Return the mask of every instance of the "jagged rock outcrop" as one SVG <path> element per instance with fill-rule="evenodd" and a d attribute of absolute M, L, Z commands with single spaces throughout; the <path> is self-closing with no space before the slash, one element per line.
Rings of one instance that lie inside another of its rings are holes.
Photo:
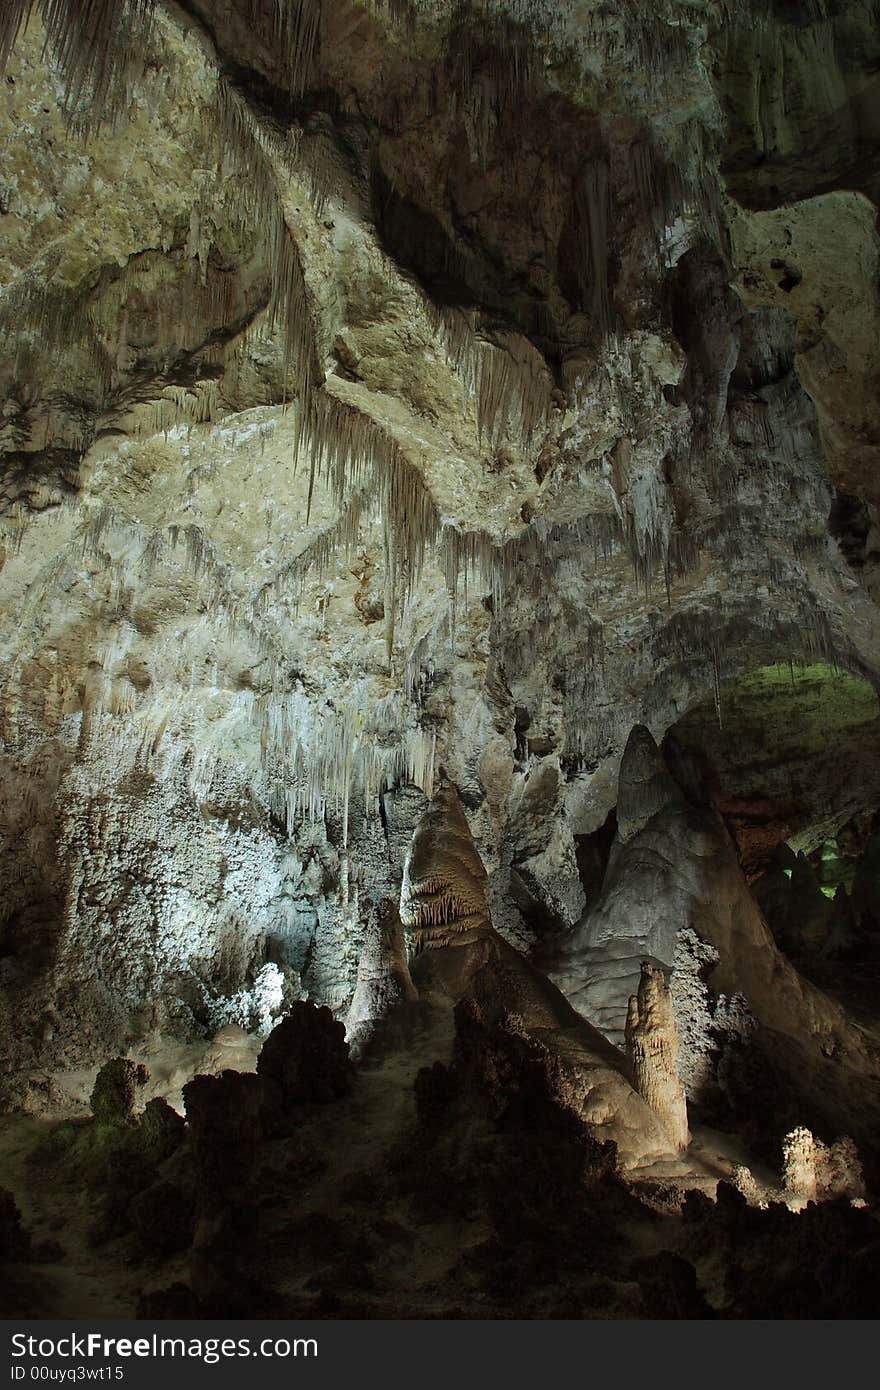
<path fill-rule="evenodd" d="M 257 1061 L 257 1076 L 276 1091 L 281 1108 L 312 1102 L 325 1103 L 347 1092 L 351 1085 L 351 1065 L 344 1024 L 336 1020 L 329 1009 L 299 1000 L 266 1039 Z"/>
<path fill-rule="evenodd" d="M 216 1076 L 196 1075 L 183 1090 L 189 1140 L 198 1179 L 198 1198 L 200 1214 L 212 1216 L 240 1191 L 256 1159 L 260 1144 L 268 1130 L 269 1119 L 266 1089 L 259 1076 L 228 1071 Z"/>
<path fill-rule="evenodd" d="M 13 1194 L 5 1189 L 0 1188 L 0 1259 L 4 1264 L 13 1262 L 27 1256 L 30 1251 L 30 1238 L 22 1223 L 21 1213 L 17 1205 Z"/>
<path fill-rule="evenodd" d="M 188 1259 L 190 1286 L 195 1304 L 206 1316 L 244 1314 L 251 1311 L 247 1291 L 236 1270 L 235 1252 L 247 1214 L 242 1204 L 262 1143 L 272 1127 L 272 1110 L 265 1083 L 258 1075 L 227 1071 L 216 1077 L 197 1075 L 183 1088 L 190 1147 L 196 1179 L 195 1221 Z"/>
<path fill-rule="evenodd" d="M 104 1065 L 98 1073 L 90 1100 L 91 1113 L 98 1125 L 123 1126 L 134 1122 L 137 1089 L 147 1082 L 149 1074 L 146 1068 L 126 1058 L 115 1058 Z"/>
<path fill-rule="evenodd" d="M 677 1070 L 679 1042 L 671 995 L 663 971 L 644 961 L 638 992 L 630 998 L 625 1028 L 626 1054 L 632 1070 L 635 1088 L 658 1117 L 669 1136 L 674 1149 L 680 1151 L 688 1147 L 689 1137 L 685 1089 Z"/>

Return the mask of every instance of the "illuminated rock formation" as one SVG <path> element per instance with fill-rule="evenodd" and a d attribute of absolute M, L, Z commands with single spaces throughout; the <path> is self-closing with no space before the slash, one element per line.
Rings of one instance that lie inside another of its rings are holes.
<path fill-rule="evenodd" d="M 400 918 L 413 949 L 470 943 L 491 930 L 486 895 L 486 872 L 475 844 L 456 789 L 447 782 L 439 788 L 431 805 L 418 824 L 405 862 L 400 902 Z"/>
<path fill-rule="evenodd" d="M 493 929 L 483 893 L 485 874 L 455 787 L 444 786 L 417 826 L 404 872 L 401 919 L 415 924 L 420 951 L 413 962 L 413 977 L 423 1000 L 439 1008 L 474 1008 L 490 1028 L 500 1026 L 504 1034 L 510 1017 L 534 1044 L 552 1074 L 554 1092 L 596 1141 L 613 1141 L 621 1170 L 634 1168 L 668 1153 L 675 1143 L 630 1083 L 624 1058 L 587 1022 L 579 1016 L 556 987 Z"/>
<path fill-rule="evenodd" d="M 634 813 L 630 838 L 614 843 L 599 898 L 572 934 L 562 942 L 552 968 L 553 978 L 583 1016 L 597 1023 L 612 1040 L 623 1042 L 629 998 L 635 993 L 633 975 L 643 959 L 671 970 L 670 989 L 686 1051 L 678 1063 L 692 1083 L 689 1100 L 733 1106 L 742 1117 L 753 1115 L 755 1134 L 771 1125 L 773 1116 L 809 1115 L 814 1124 L 839 1131 L 847 1124 L 861 1143 L 874 1132 L 880 1118 L 880 1054 L 870 1030 L 862 1028 L 839 1004 L 803 977 L 777 947 L 739 865 L 729 834 L 715 810 L 688 802 L 672 781 L 663 778 L 659 751 L 653 746 L 654 773 L 650 773 L 643 731 L 629 745 L 620 773 L 625 805 L 633 805 L 627 761 L 634 742 L 638 752 L 635 803 L 645 811 Z M 683 988 L 679 994 L 674 966 L 677 958 Z"/>
<path fill-rule="evenodd" d="M 844 1197 L 855 1199 L 865 1198 L 864 1177 L 857 1149 L 851 1138 L 844 1136 L 829 1146 L 816 1139 L 810 1130 L 803 1126 L 799 1126 L 786 1135 L 783 1142 L 783 1186 L 790 1197 L 804 1202 L 829 1200 Z"/>
<path fill-rule="evenodd" d="M 677 1073 L 679 1042 L 672 1001 L 664 972 L 643 961 L 638 992 L 630 998 L 626 1023 L 626 1052 L 633 1073 L 635 1088 L 658 1117 L 676 1150 L 685 1150 L 689 1141 L 685 1089 Z"/>

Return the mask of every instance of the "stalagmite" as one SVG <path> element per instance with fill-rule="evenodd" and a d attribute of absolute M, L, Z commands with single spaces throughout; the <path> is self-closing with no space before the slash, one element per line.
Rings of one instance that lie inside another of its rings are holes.
<path fill-rule="evenodd" d="M 664 765 L 655 741 L 649 730 L 642 725 L 636 725 L 631 731 L 622 757 L 618 785 L 617 816 L 618 834 L 622 842 L 629 840 L 640 831 L 664 808 L 681 806 L 683 802 L 681 793 Z"/>
<path fill-rule="evenodd" d="M 486 872 L 474 843 L 456 788 L 445 781 L 437 791 L 429 808 L 419 823 L 405 861 L 400 902 L 400 919 L 406 931 L 409 947 L 417 952 L 423 948 L 470 942 L 491 929 L 485 890 Z"/>
<path fill-rule="evenodd" d="M 659 1119 L 676 1150 L 682 1151 L 688 1147 L 689 1137 L 685 1090 L 677 1072 L 679 1042 L 672 1001 L 664 972 L 647 962 L 643 962 L 638 993 L 630 998 L 626 1024 L 626 1053 L 632 1069 L 636 1089 Z"/>
<path fill-rule="evenodd" d="M 377 908 L 360 956 L 355 991 L 346 1019 L 346 1036 L 352 1055 L 357 1060 L 373 1041 L 393 1035 L 395 1022 L 401 1023 L 402 1010 L 419 996 L 410 976 L 403 932 L 397 906 L 392 900 L 386 899 Z"/>
<path fill-rule="evenodd" d="M 796 1201 L 805 1202 L 831 1200 L 842 1197 L 858 1200 L 865 1196 L 864 1176 L 857 1149 L 852 1139 L 845 1135 L 829 1146 L 817 1139 L 806 1126 L 798 1126 L 786 1135 L 783 1141 L 783 1186 L 788 1196 Z"/>

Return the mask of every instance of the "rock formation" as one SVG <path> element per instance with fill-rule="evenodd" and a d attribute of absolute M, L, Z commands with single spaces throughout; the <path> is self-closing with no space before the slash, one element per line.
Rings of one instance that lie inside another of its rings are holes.
<path fill-rule="evenodd" d="M 685 1089 L 677 1073 L 679 1043 L 671 996 L 663 971 L 644 961 L 638 992 L 630 998 L 625 1029 L 627 1057 L 633 1072 L 635 1088 L 659 1118 L 675 1150 L 685 1150 L 689 1141 Z"/>
<path fill-rule="evenodd" d="M 880 957 L 880 231 L 877 0 L 455 0 L 4 0 L 0 15 L 0 1107 L 51 1125 L 87 1112 L 92 1085 L 115 1140 L 137 1147 L 139 1171 L 94 1216 L 106 1244 L 133 1238 L 122 1195 L 136 1203 L 142 1233 L 181 1173 L 143 1159 L 144 1121 L 130 1114 L 131 1068 L 149 1067 L 143 1098 L 192 1109 L 185 1165 L 196 1166 L 230 1096 L 270 1098 L 256 1161 L 309 1165 L 357 1131 L 345 1107 L 401 1084 L 384 1120 L 411 1114 L 414 1075 L 453 1066 L 456 1008 L 478 1010 L 474 1047 L 532 1096 L 571 1160 L 613 1139 L 620 1169 L 674 1206 L 645 1167 L 696 1168 L 704 1125 L 732 1136 L 725 1174 L 749 1167 L 762 1194 L 778 1171 L 780 1134 L 805 1126 L 825 1148 L 852 1134 L 870 1184 L 880 1180 L 880 1062 L 876 981 Z M 832 1259 L 863 1239 L 852 1212 L 809 1214 L 798 1238 L 823 1275 L 784 1282 L 794 1213 L 746 1211 L 729 1194 L 692 1228 L 743 1236 L 742 1266 L 727 1243 L 726 1308 L 751 1316 L 764 1286 L 752 1217 L 774 1223 L 772 1295 L 787 1312 L 846 1300 Z M 700 1310 L 700 1251 L 683 1247 L 615 1271 L 617 1311 Z M 302 1249 L 336 1249 L 314 1298 L 327 1313 L 367 1297 L 369 1260 L 316 1210 Z M 545 1301 L 494 1248 L 458 1274 L 495 1308 L 568 1316 L 562 1285 Z M 508 1179 L 531 1144 L 518 1102 L 500 1102 L 488 1143 Z M 643 993 L 630 1024 L 631 1062 L 646 1096 L 664 1078 L 673 1137 L 634 1087 L 625 1052 L 629 1000 Z M 204 1228 L 206 1305 L 217 1259 L 249 1235 Z M 342 1022 L 358 1052 L 379 1022 L 388 1046 L 354 1080 Z M 676 1069 L 667 1006 L 641 965 L 667 977 L 680 1050 Z M 179 1272 L 143 1306 L 183 1309 Z M 674 1072 L 685 1087 L 694 1144 L 673 1158 L 685 1131 Z M 279 1155 L 301 1122 L 315 1141 L 308 1153 Z M 582 1270 L 588 1307 L 605 1316 L 602 1287 Z M 387 903 L 397 903 L 411 959 L 404 963 Z M 462 1099 L 454 1134 L 464 1141 L 474 1110 Z M 240 1309 L 263 1286 L 252 1265 Z M 323 1122 L 302 1114 L 333 1097 Z"/>
<path fill-rule="evenodd" d="M 356 986 L 346 1019 L 346 1039 L 353 1057 L 358 1058 L 375 1038 L 388 1034 L 389 1028 L 418 997 L 407 963 L 403 931 L 397 907 L 391 900 L 385 900 L 379 907 L 373 933 L 366 938 L 359 961 Z"/>
<path fill-rule="evenodd" d="M 671 967 L 678 930 L 689 926 L 692 860 L 666 845 L 666 834 L 682 833 L 688 841 L 696 828 L 694 814 L 661 760 L 656 744 L 648 729 L 637 725 L 629 735 L 619 770 L 617 800 L 617 836 L 612 847 L 599 899 L 570 935 L 560 942 L 561 960 L 554 963 L 554 976 L 577 1008 L 622 1046 L 628 1001 L 640 985 L 644 960 Z"/>
<path fill-rule="evenodd" d="M 859 676 L 877 670 L 870 467 L 878 444 L 869 386 L 876 317 L 876 228 L 848 173 L 867 127 L 860 81 L 843 81 L 825 182 L 768 180 L 750 143 L 764 127 L 740 81 L 750 32 L 728 8 L 676 0 L 609 18 L 601 9 L 487 0 L 452 13 L 432 5 L 317 4 L 279 47 L 265 7 L 153 2 L 84 34 L 68 4 L 6 7 L 3 131 L 11 174 L 1 190 L 0 312 L 10 349 L 3 379 L 3 696 L 4 862 L 3 989 L 21 1026 L 3 1036 L 7 1094 L 25 1098 L 38 1071 L 76 1069 L 96 1037 L 108 1056 L 147 1036 L 199 1039 L 230 1023 L 263 1033 L 302 992 L 343 1011 L 351 1000 L 365 925 L 354 905 L 397 893 L 395 802 L 431 796 L 442 764 L 471 811 L 495 923 L 516 943 L 575 926 L 583 906 L 576 845 L 607 819 L 625 739 L 640 721 L 658 733 L 757 661 L 834 660 Z M 775 51 L 815 65 L 817 89 L 841 81 L 842 18 L 762 19 L 761 72 Z M 794 146 L 807 144 L 808 102 L 789 98 Z M 865 33 L 867 6 L 849 0 L 847 22 Z M 725 173 L 747 201 L 724 202 Z M 116 212 L 96 214 L 111 186 Z"/>
<path fill-rule="evenodd" d="M 486 898 L 486 872 L 476 848 L 456 788 L 446 782 L 438 789 L 430 806 L 418 824 L 405 860 L 400 902 L 400 918 L 412 948 L 417 951 L 427 945 L 434 947 L 472 942 L 491 929 Z"/>
<path fill-rule="evenodd" d="M 623 1170 L 635 1168 L 677 1148 L 679 1135 L 670 1136 L 632 1087 L 624 1058 L 577 1012 L 553 984 L 494 930 L 482 892 L 485 874 L 455 787 L 445 786 L 416 828 L 404 875 L 401 918 L 418 924 L 418 942 L 424 948 L 413 963 L 413 977 L 423 1003 L 436 1009 L 473 1007 L 490 1028 L 512 1018 L 525 1037 L 532 1039 L 554 1078 L 553 1090 L 594 1140 L 615 1145 L 616 1159 Z"/>
<path fill-rule="evenodd" d="M 693 1083 L 689 1102 L 710 1102 L 712 1090 L 724 1092 L 723 1104 L 755 1114 L 795 1116 L 800 1105 L 820 1128 L 839 1132 L 845 1122 L 857 1128 L 856 1139 L 873 1134 L 880 1108 L 880 1076 L 876 1040 L 829 997 L 806 980 L 779 951 L 747 885 L 722 820 L 713 809 L 691 805 L 671 780 L 663 782 L 654 746 L 655 776 L 645 776 L 645 734 L 637 738 L 637 801 L 645 785 L 665 787 L 663 796 L 646 802 L 649 819 L 634 817 L 631 838 L 614 843 L 600 897 L 573 934 L 562 942 L 553 965 L 553 977 L 584 1016 L 594 1018 L 612 1040 L 623 1039 L 635 956 L 671 970 L 677 960 L 683 988 L 679 995 L 674 970 L 669 985 L 688 1052 L 678 1064 Z M 687 952 L 698 950 L 697 978 L 706 970 L 701 988 L 685 968 Z M 621 765 L 621 782 L 627 787 L 628 755 Z"/>
<path fill-rule="evenodd" d="M 100 1125 L 125 1125 L 134 1121 L 137 1088 L 144 1085 L 148 1079 L 147 1069 L 125 1058 L 116 1058 L 104 1065 L 98 1073 L 90 1099 L 90 1107 L 95 1121 Z"/>
<path fill-rule="evenodd" d="M 842 1137 L 829 1146 L 816 1139 L 808 1128 L 799 1126 L 786 1135 L 783 1142 L 783 1185 L 789 1196 L 802 1202 L 829 1200 L 841 1197 L 860 1200 L 865 1194 L 864 1178 L 856 1146 L 849 1137 Z"/>
<path fill-rule="evenodd" d="M 311 1102 L 325 1103 L 347 1092 L 351 1084 L 351 1067 L 344 1025 L 335 1019 L 329 1009 L 301 1001 L 295 1004 L 266 1040 L 257 1061 L 257 1076 L 277 1092 L 278 1101 L 283 1108 Z"/>

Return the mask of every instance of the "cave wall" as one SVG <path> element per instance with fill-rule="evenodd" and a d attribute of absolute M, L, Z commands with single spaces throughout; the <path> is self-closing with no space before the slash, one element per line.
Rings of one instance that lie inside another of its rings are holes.
<path fill-rule="evenodd" d="M 616 805 L 619 762 L 630 728 L 642 722 L 657 738 L 734 676 L 771 661 L 829 661 L 874 682 L 880 662 L 873 556 L 878 241 L 871 180 L 851 173 L 873 139 L 867 57 L 848 69 L 873 7 L 839 3 L 804 24 L 766 4 L 751 37 L 725 6 L 670 0 L 657 7 L 520 3 L 304 6 L 309 31 L 276 44 L 268 4 L 164 4 L 111 91 L 71 104 L 71 66 L 33 17 L 6 59 L 0 115 L 8 168 L 0 194 L 2 538 L 3 1055 L 19 1093 L 42 1075 L 160 1031 L 199 1037 L 231 1019 L 257 1029 L 301 992 L 344 1012 L 353 992 L 367 904 L 397 890 L 404 842 L 441 769 L 456 783 L 487 870 L 493 921 L 517 945 L 575 926 L 585 906 L 575 847 Z M 746 77 L 780 51 L 799 54 L 798 90 L 846 91 L 840 117 L 819 136 L 801 101 L 764 159 L 771 96 L 750 97 Z M 855 546 L 840 518 L 842 496 L 867 518 Z M 769 187 L 776 162 L 792 176 Z"/>

